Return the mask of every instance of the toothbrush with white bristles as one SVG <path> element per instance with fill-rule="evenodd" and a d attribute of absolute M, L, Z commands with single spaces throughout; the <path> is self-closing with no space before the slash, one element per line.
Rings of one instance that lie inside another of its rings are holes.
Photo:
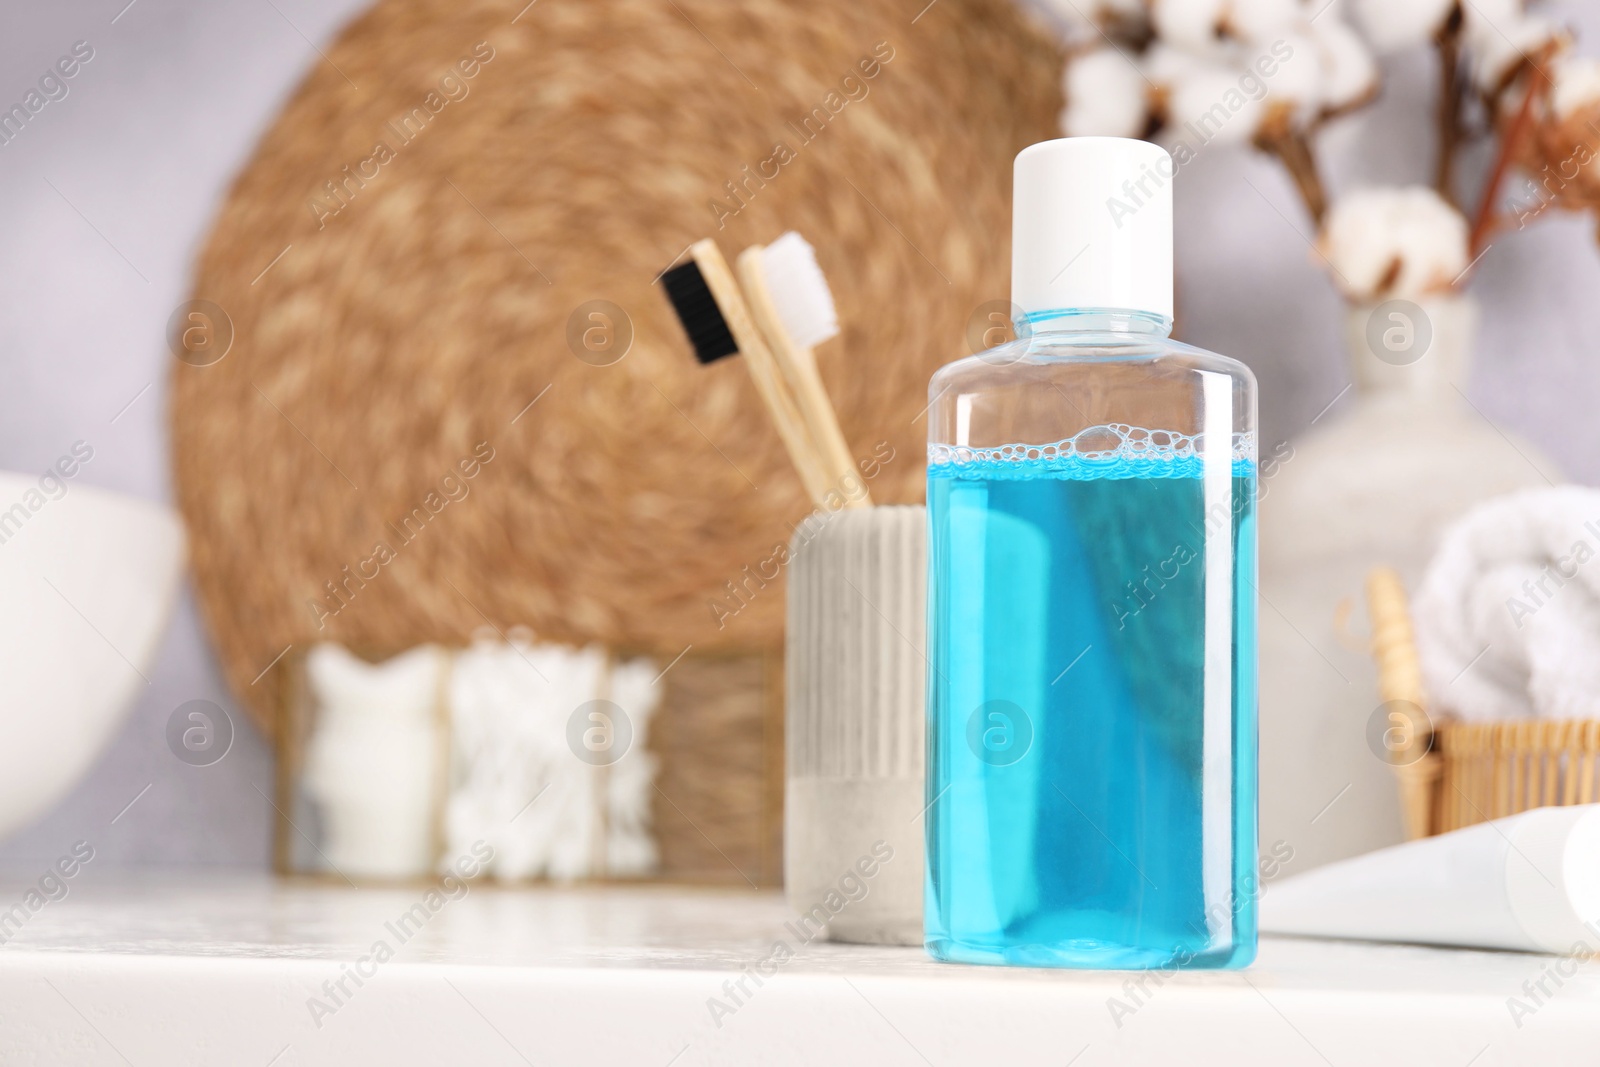
<path fill-rule="evenodd" d="M 840 333 L 834 300 L 811 245 L 792 230 L 766 246 L 751 246 L 738 257 L 737 268 L 749 307 L 782 370 L 818 452 L 825 458 L 832 486 L 848 507 L 870 506 L 871 502 L 818 372 L 812 349 Z"/>
<path fill-rule="evenodd" d="M 785 373 L 769 346 L 738 280 L 713 239 L 707 237 L 689 246 L 687 262 L 665 269 L 659 280 L 690 342 L 697 361 L 704 365 L 740 353 L 760 397 L 810 498 L 820 506 L 825 505 L 834 477 L 794 398 Z"/>

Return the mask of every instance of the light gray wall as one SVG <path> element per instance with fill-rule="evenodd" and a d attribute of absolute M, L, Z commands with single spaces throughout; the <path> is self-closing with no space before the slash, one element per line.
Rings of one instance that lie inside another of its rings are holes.
<path fill-rule="evenodd" d="M 191 260 L 228 181 L 281 101 L 318 55 L 308 40 L 324 42 L 363 0 L 135 0 L 94 0 L 85 3 L 10 5 L 0 37 L 0 100 L 10 103 L 78 39 L 96 49 L 64 100 L 50 103 L 18 140 L 0 149 L 0 278 L 0 347 L 6 372 L 0 395 L 0 469 L 39 470 L 80 438 L 96 446 L 82 481 L 161 501 L 170 497 L 165 426 L 165 321 L 186 294 Z M 1185 339 L 1245 359 L 1261 380 L 1264 443 L 1295 435 L 1345 386 L 1336 296 L 1308 249 L 1309 228 L 1281 171 L 1262 158 L 1217 148 L 1185 169 L 1178 185 L 1180 303 Z M 213 768 L 190 768 L 169 754 L 163 738 L 168 715 L 187 699 L 206 698 L 232 707 L 187 592 L 144 692 L 119 733 L 84 782 L 43 820 L 0 845 L 0 866 L 25 869 L 51 861 L 78 837 L 94 841 L 99 865 L 265 865 L 268 855 L 273 767 L 265 744 L 240 715 L 234 750 Z M 1600 392 L 1600 267 L 1592 220 L 1551 216 L 1529 232 L 1495 242 L 1475 283 L 1486 320 L 1470 397 L 1489 417 L 1526 435 L 1583 481 L 1600 481 L 1600 423 L 1592 415 Z M 1427 64 L 1415 58 L 1390 65 L 1388 93 L 1379 113 L 1330 131 L 1324 146 L 1336 184 L 1417 179 L 1427 166 L 1415 144 L 1429 135 L 1420 99 L 1432 89 Z M 1576 25 L 1600 50 L 1600 10 L 1571 0 L 1549 10 Z"/>
<path fill-rule="evenodd" d="M 171 499 L 166 422 L 168 362 L 163 336 L 167 317 L 188 294 L 192 260 L 227 185 L 277 108 L 311 64 L 322 61 L 306 38 L 320 43 L 364 3 L 360 0 L 139 0 L 96 0 L 66 4 L 8 4 L 0 37 L 0 99 L 12 104 L 77 40 L 89 41 L 96 55 L 71 82 L 67 98 L 47 104 L 21 135 L 0 150 L 0 278 L 0 354 L 6 370 L 0 395 L 0 469 L 41 470 L 79 438 L 96 448 L 79 481 L 157 500 Z M 235 746 L 219 764 L 203 769 L 182 764 L 163 740 L 167 718 L 179 704 L 201 697 L 234 708 L 222 682 L 187 588 L 145 688 L 120 731 L 84 781 L 52 813 L 0 845 L 0 867 L 40 868 L 80 837 L 94 843 L 97 870 L 120 865 L 266 865 L 272 808 L 272 761 L 266 743 L 238 714 Z"/>

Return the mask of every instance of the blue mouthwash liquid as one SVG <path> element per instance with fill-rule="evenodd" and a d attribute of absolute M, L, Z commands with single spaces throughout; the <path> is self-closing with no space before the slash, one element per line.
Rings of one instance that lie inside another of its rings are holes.
<path fill-rule="evenodd" d="M 1243 966 L 1255 954 L 1255 471 L 1251 441 L 1208 451 L 1188 446 L 1089 453 L 1022 445 L 980 450 L 932 445 L 928 478 L 930 537 L 927 947 L 936 958 L 964 962 L 1114 968 Z"/>

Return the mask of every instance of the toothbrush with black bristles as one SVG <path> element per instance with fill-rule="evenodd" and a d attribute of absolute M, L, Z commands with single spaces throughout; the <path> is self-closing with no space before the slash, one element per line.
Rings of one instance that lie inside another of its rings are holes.
<path fill-rule="evenodd" d="M 689 261 L 665 271 L 659 280 L 687 335 L 698 361 L 704 365 L 734 354 L 743 354 L 748 371 L 810 498 L 823 506 L 830 491 L 835 489 L 827 460 L 816 445 L 802 413 L 791 395 L 784 373 L 755 322 L 734 275 L 713 239 L 706 238 L 689 247 Z"/>

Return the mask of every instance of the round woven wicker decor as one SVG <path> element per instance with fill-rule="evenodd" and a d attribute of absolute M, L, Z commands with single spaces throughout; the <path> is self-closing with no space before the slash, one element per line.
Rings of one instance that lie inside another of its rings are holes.
<path fill-rule="evenodd" d="M 694 239 L 715 235 L 727 256 L 796 228 L 815 245 L 838 302 L 843 334 L 817 354 L 854 454 L 873 463 L 870 489 L 880 503 L 921 500 L 926 380 L 936 365 L 965 354 L 973 311 L 1007 292 L 1010 159 L 1024 145 L 1051 135 L 1060 104 L 1060 50 L 1005 0 L 876 0 L 504 0 L 381 0 L 325 50 L 231 190 L 199 262 L 191 322 L 203 332 L 175 366 L 172 421 L 177 486 L 203 606 L 231 683 L 269 728 L 276 695 L 266 668 L 286 646 L 327 638 L 381 653 L 433 640 L 459 643 L 483 625 L 659 653 L 767 647 L 781 639 L 783 580 L 755 581 L 810 506 L 738 357 L 699 368 L 655 279 Z M 601 357 L 579 341 L 596 323 L 601 331 Z M 594 300 L 622 309 L 593 320 Z"/>

